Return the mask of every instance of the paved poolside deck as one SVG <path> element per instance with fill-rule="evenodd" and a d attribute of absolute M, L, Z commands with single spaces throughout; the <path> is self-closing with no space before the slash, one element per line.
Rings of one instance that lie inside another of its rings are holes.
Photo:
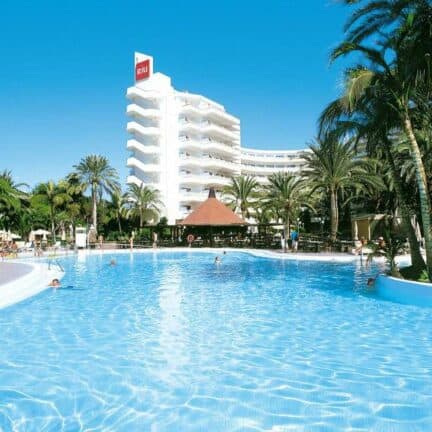
<path fill-rule="evenodd" d="M 3 285 L 21 277 L 31 272 L 33 267 L 27 264 L 18 263 L 4 262 L 0 262 L 0 285 Z"/>

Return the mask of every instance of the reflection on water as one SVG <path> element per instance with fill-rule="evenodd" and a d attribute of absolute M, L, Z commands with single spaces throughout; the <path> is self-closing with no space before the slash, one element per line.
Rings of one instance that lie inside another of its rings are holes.
<path fill-rule="evenodd" d="M 378 270 L 355 264 L 317 263 L 263 259 L 229 251 L 219 266 L 214 266 L 214 254 L 196 253 L 152 253 L 114 256 L 118 265 L 109 267 L 110 255 L 81 256 L 62 259 L 66 274 L 60 290 L 48 290 L 22 303 L 0 311 L 0 431 L 58 431 L 103 430 L 128 431 L 283 431 L 288 430 L 311 431 L 389 431 L 432 430 L 432 329 L 429 309 L 386 302 L 366 290 L 366 280 Z"/>

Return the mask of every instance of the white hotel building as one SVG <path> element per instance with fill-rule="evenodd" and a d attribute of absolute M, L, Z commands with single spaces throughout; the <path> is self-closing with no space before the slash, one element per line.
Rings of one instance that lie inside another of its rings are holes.
<path fill-rule="evenodd" d="M 255 176 L 260 183 L 266 183 L 268 175 L 278 171 L 288 171 L 299 174 L 304 167 L 303 151 L 278 151 L 247 149 L 241 147 L 240 128 L 240 120 L 227 112 L 223 106 L 201 95 L 178 91 L 172 86 L 170 77 L 158 72 L 153 73 L 153 58 L 140 53 L 135 53 L 135 85 L 127 90 L 128 105 L 127 112 L 129 119 L 127 130 L 130 135 L 126 147 L 132 152 L 126 163 L 131 172 L 126 182 L 147 185 L 159 190 L 164 207 L 161 211 L 171 225 L 181 219 L 207 198 L 210 186 L 220 192 L 224 186 L 230 184 L 230 178 L 241 174 Z"/>

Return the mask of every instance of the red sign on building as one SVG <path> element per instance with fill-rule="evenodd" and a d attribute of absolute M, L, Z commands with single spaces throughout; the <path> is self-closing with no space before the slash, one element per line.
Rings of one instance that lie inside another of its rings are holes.
<path fill-rule="evenodd" d="M 135 69 L 135 77 L 136 81 L 144 79 L 149 78 L 150 74 L 150 60 L 148 59 L 143 61 L 136 64 Z"/>

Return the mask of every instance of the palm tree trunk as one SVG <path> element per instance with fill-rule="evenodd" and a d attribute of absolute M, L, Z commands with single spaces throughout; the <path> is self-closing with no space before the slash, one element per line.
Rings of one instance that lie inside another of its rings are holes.
<path fill-rule="evenodd" d="M 286 224 L 284 228 L 284 235 L 285 239 L 284 244 L 284 252 L 287 252 L 288 246 L 288 241 L 290 233 L 290 220 L 289 213 L 287 210 L 286 219 Z"/>
<path fill-rule="evenodd" d="M 51 230 L 52 238 L 54 243 L 56 242 L 55 231 L 54 211 L 54 207 L 52 206 L 50 210 L 51 216 Z"/>
<path fill-rule="evenodd" d="M 120 215 L 118 215 L 118 224 L 119 232 L 122 233 L 122 229 Z"/>
<path fill-rule="evenodd" d="M 407 111 L 406 110 L 404 117 L 404 127 L 411 145 L 412 155 L 416 170 L 417 183 L 419 194 L 421 215 L 422 217 L 423 233 L 425 242 L 426 262 L 429 280 L 432 280 L 432 247 L 431 224 L 430 216 L 431 214 L 431 207 L 425 170 L 422 159 L 420 150 L 415 136 L 413 130 L 411 120 Z"/>
<path fill-rule="evenodd" d="M 336 240 L 338 227 L 338 208 L 337 195 L 336 191 L 332 189 L 330 192 L 330 212 L 331 224 L 330 222 L 331 228 L 331 235 L 330 237 L 332 242 Z"/>
<path fill-rule="evenodd" d="M 423 257 L 420 251 L 420 247 L 412 222 L 413 213 L 410 209 L 408 204 L 409 200 L 404 189 L 402 179 L 400 176 L 400 172 L 397 168 L 391 150 L 391 143 L 385 135 L 383 139 L 385 155 L 390 167 L 394 183 L 395 191 L 399 201 L 399 205 L 401 213 L 402 223 L 403 227 L 408 239 L 410 247 L 411 265 L 416 269 L 422 269 L 426 267 Z"/>
<path fill-rule="evenodd" d="M 140 206 L 139 215 L 140 213 L 140 220 L 139 225 L 141 229 L 143 226 L 143 210 Z"/>
<path fill-rule="evenodd" d="M 97 192 L 95 186 L 93 186 L 92 191 L 92 223 L 95 230 L 97 233 Z"/>

